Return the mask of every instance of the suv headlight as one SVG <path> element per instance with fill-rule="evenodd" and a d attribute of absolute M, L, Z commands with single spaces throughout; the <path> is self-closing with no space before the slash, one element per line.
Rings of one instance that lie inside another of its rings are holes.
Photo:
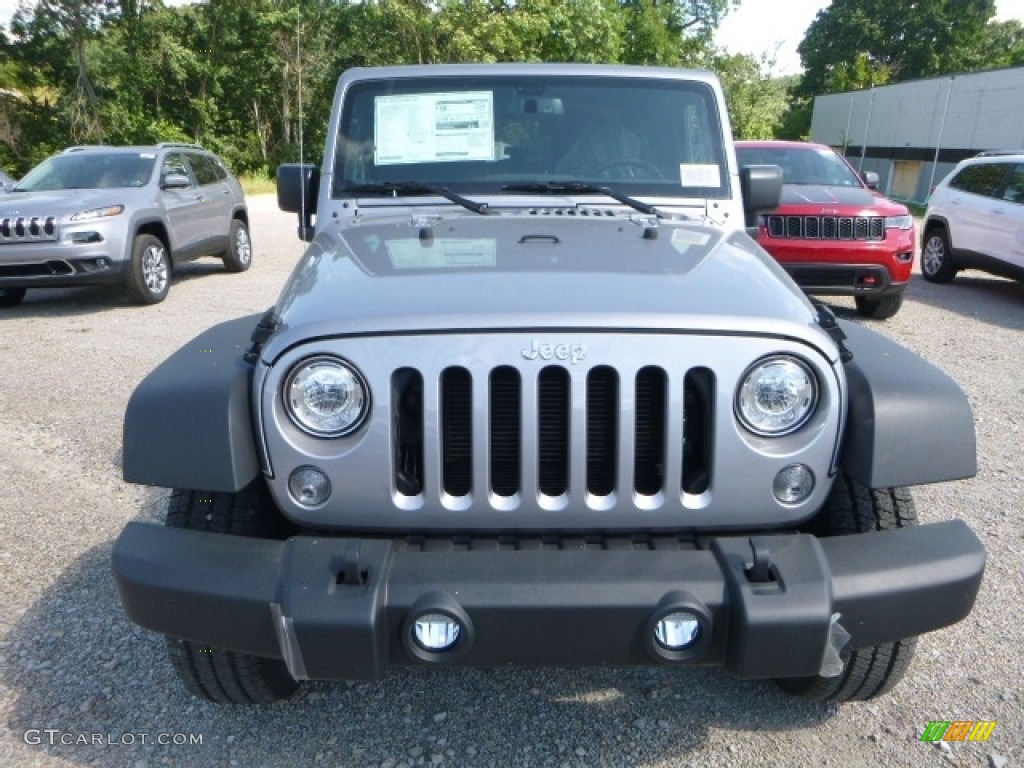
<path fill-rule="evenodd" d="M 284 383 L 283 398 L 286 411 L 296 426 L 312 436 L 332 438 L 340 437 L 352 432 L 361 424 L 369 409 L 369 392 L 364 380 L 355 368 L 335 357 L 318 356 L 301 361 L 291 370 Z"/>
<path fill-rule="evenodd" d="M 910 215 L 902 215 L 898 216 L 890 216 L 885 218 L 885 225 L 886 229 L 891 229 L 910 230 L 913 226 L 913 217 Z"/>
<path fill-rule="evenodd" d="M 818 387 L 816 378 L 807 364 L 797 358 L 785 355 L 779 355 L 762 359 L 749 368 L 742 378 L 736 394 L 735 412 L 745 428 L 756 434 L 766 436 L 779 436 L 791 433 L 800 428 L 814 412 L 818 399 Z"/>
<path fill-rule="evenodd" d="M 92 220 L 120 215 L 126 208 L 122 205 L 114 205 L 101 208 L 92 209 L 80 212 L 75 214 L 70 217 L 70 221 L 75 222 L 87 221 Z"/>

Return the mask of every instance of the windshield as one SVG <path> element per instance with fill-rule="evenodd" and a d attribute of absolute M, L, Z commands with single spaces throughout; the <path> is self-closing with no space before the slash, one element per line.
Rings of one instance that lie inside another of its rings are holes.
<path fill-rule="evenodd" d="M 414 182 L 468 194 L 512 192 L 516 184 L 570 181 L 614 188 L 623 194 L 665 197 L 726 198 L 728 179 L 715 98 L 711 88 L 704 83 L 635 78 L 510 76 L 453 76 L 365 81 L 353 85 L 347 95 L 335 153 L 332 195 L 338 198 L 365 194 L 366 185 Z"/>
<path fill-rule="evenodd" d="M 829 148 L 784 146 L 776 147 L 736 147 L 737 159 L 740 166 L 761 165 L 777 165 L 783 170 L 783 183 L 794 185 L 815 185 L 857 187 L 864 187 L 863 183 L 846 162 L 835 152 Z"/>
<path fill-rule="evenodd" d="M 155 162 L 155 155 L 151 153 L 112 153 L 88 151 L 58 155 L 48 159 L 27 174 L 17 185 L 16 191 L 31 191 L 77 189 L 98 189 L 122 187 L 142 187 L 149 181 Z"/>

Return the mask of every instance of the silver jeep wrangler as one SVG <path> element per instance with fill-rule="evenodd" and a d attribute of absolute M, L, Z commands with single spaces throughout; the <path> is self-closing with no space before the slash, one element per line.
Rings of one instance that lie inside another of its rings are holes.
<path fill-rule="evenodd" d="M 986 561 L 982 544 L 961 520 L 918 525 L 908 486 L 971 476 L 976 464 L 972 413 L 963 392 L 945 375 L 887 339 L 813 305 L 745 230 L 780 198 L 781 172 L 771 165 L 738 170 L 720 85 L 708 72 L 624 67 L 510 64 L 350 69 L 338 83 L 322 165 L 282 165 L 278 175 L 280 207 L 299 214 L 299 236 L 311 243 L 272 310 L 213 327 L 162 364 L 134 392 L 124 420 L 124 475 L 129 481 L 173 488 L 165 527 L 129 522 L 114 547 L 113 566 L 126 612 L 137 623 L 166 635 L 171 660 L 190 691 L 215 701 L 259 703 L 287 696 L 305 679 L 371 679 L 401 665 L 721 665 L 742 678 L 773 678 L 796 695 L 841 701 L 881 695 L 904 675 L 917 635 L 960 621 L 972 607 Z"/>

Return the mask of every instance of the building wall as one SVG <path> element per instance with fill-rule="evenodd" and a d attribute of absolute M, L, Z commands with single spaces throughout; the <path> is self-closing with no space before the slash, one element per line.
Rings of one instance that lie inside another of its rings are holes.
<path fill-rule="evenodd" d="M 859 91 L 815 97 L 810 137 L 812 141 L 828 144 L 842 151 L 858 169 L 879 173 L 881 190 L 892 196 L 919 202 L 925 201 L 934 185 L 951 171 L 956 162 L 982 151 L 1001 150 L 1024 151 L 1024 66 L 1005 69 L 913 81 Z"/>

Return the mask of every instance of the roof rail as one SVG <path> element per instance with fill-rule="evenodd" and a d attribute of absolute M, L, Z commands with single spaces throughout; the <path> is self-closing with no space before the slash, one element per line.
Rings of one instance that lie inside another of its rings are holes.
<path fill-rule="evenodd" d="M 158 148 L 187 148 L 204 150 L 204 147 L 194 143 L 174 142 L 160 142 L 155 146 Z"/>
<path fill-rule="evenodd" d="M 77 145 L 68 147 L 63 150 L 62 154 L 70 153 L 83 150 L 95 149 L 104 148 L 110 148 L 110 145 L 104 145 L 101 144 L 97 145 Z"/>
<path fill-rule="evenodd" d="M 1024 154 L 1024 150 L 993 150 L 989 151 L 983 151 L 977 154 L 976 157 L 986 157 L 1009 156 Z"/>

